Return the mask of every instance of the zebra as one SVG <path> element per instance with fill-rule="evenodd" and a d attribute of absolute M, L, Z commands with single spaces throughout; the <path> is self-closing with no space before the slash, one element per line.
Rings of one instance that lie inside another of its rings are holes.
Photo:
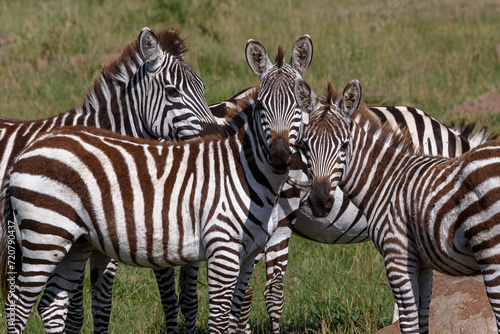
<path fill-rule="evenodd" d="M 291 139 L 302 123 L 301 116 L 295 117 L 296 107 L 286 130 L 281 126 L 288 115 L 268 117 L 262 103 L 253 103 L 238 114 L 245 124 L 236 134 L 227 138 L 216 135 L 189 141 L 159 143 L 120 135 L 106 130 L 81 127 L 65 127 L 39 137 L 18 157 L 10 172 L 5 219 L 14 218 L 18 225 L 23 257 L 21 269 L 16 280 L 15 296 L 9 307 L 15 308 L 15 320 L 8 325 L 9 332 L 22 332 L 28 319 L 31 308 L 46 281 L 57 265 L 63 271 L 69 267 L 83 270 L 86 259 L 94 249 L 127 264 L 145 267 L 167 267 L 208 260 L 209 298 L 210 305 L 209 326 L 211 332 L 222 333 L 228 330 L 230 310 L 238 291 L 244 291 L 257 256 L 263 249 L 274 228 L 271 216 L 281 189 L 288 176 L 288 160 L 298 156 L 279 139 L 275 124 L 283 137 Z M 45 328 L 51 328 L 51 319 L 45 319 Z M 6 267 L 5 251 L 1 263 Z M 284 66 L 279 56 L 277 67 Z M 70 280 L 76 289 L 78 280 Z M 44 236 L 42 244 L 39 239 L 40 234 Z M 78 252 L 73 247 L 79 243 Z M 140 173 L 140 166 L 146 169 Z"/>
<path fill-rule="evenodd" d="M 204 86 L 200 78 L 184 61 L 184 53 L 188 50 L 179 30 L 170 28 L 155 33 L 146 26 L 140 33 L 137 39 L 125 47 L 119 59 L 104 67 L 96 78 L 92 89 L 88 91 L 82 107 L 72 109 L 48 119 L 35 121 L 24 121 L 0 118 L 0 152 L 1 156 L 0 173 L 0 183 L 4 181 L 7 169 L 12 165 L 15 157 L 39 135 L 67 125 L 81 125 L 108 129 L 112 131 L 136 137 L 170 140 L 191 139 L 206 132 L 212 132 L 218 128 L 204 98 Z M 71 302 L 65 331 L 70 334 L 79 332 L 83 319 L 81 293 L 71 300 L 58 294 L 60 287 L 65 285 L 65 274 L 56 270 L 50 279 L 39 307 L 41 317 L 59 319 L 57 326 L 51 329 L 56 331 L 65 326 L 64 321 L 68 307 L 67 303 Z M 94 251 L 91 257 L 94 327 L 96 332 L 106 333 L 111 305 L 111 290 L 110 286 L 116 270 L 116 262 Z M 83 285 L 83 271 L 78 279 Z"/>
<path fill-rule="evenodd" d="M 242 104 L 251 104 L 253 108 L 259 108 L 263 110 L 264 126 L 274 125 L 279 127 L 271 129 L 277 133 L 283 133 L 283 129 L 290 128 L 294 130 L 282 138 L 289 138 L 289 144 L 293 145 L 298 134 L 302 123 L 300 112 L 294 98 L 294 83 L 310 65 L 313 55 L 313 44 L 309 35 L 303 35 L 294 43 L 290 60 L 288 64 L 284 62 L 284 50 L 279 46 L 274 66 L 270 61 L 266 50 L 262 44 L 253 40 L 248 41 L 245 49 L 246 61 L 254 73 L 260 76 L 261 82 L 259 86 L 245 89 L 227 100 L 208 106 L 221 128 L 221 133 L 226 136 L 234 135 L 243 122 L 237 119 L 232 119 L 231 114 Z M 176 295 L 173 268 L 155 270 L 156 277 L 162 298 L 162 303 L 167 323 L 167 332 L 177 332 L 177 324 L 178 302 L 186 319 L 186 333 L 194 333 L 197 308 L 197 297 L 196 293 L 197 277 L 199 265 L 190 265 L 182 266 L 180 278 L 181 294 L 178 301 Z M 242 311 L 244 318 L 238 322 L 241 328 L 246 328 L 250 309 Z M 236 310 L 239 306 L 241 297 L 236 298 Z M 279 141 L 280 137 L 276 135 L 278 145 L 283 145 L 284 141 Z M 288 115 L 288 124 L 284 123 L 281 119 L 287 119 L 283 116 Z M 270 149 L 273 144 L 270 136 L 266 139 L 271 142 Z M 243 295 L 244 291 L 238 291 L 238 296 Z M 285 148 L 284 153 L 289 154 L 288 149 Z M 246 294 L 244 299 L 249 299 Z M 239 326 L 233 323 L 232 326 Z"/>
<path fill-rule="evenodd" d="M 269 314 L 272 333 L 280 333 L 280 319 L 284 304 L 283 289 L 283 280 L 286 270 L 288 258 L 288 245 L 292 234 L 318 242 L 329 244 L 345 244 L 369 241 L 366 219 L 356 206 L 339 190 L 335 192 L 334 206 L 329 215 L 323 218 L 313 217 L 310 208 L 304 200 L 304 195 L 289 185 L 285 184 L 281 199 L 285 204 L 281 205 L 278 227 L 271 237 L 266 247 L 265 257 L 267 281 L 264 292 L 266 305 Z M 460 123 L 455 130 L 447 127 L 417 108 L 401 106 L 379 107 L 370 106 L 367 111 L 382 121 L 391 125 L 395 131 L 409 131 L 413 144 L 421 147 L 426 154 L 439 155 L 451 157 L 457 156 L 482 143 L 495 138 L 495 134 L 489 133 L 483 128 L 474 133 L 475 123 L 464 124 Z M 248 290 L 243 303 L 240 327 L 245 327 L 245 322 L 248 318 L 253 297 L 253 291 Z M 312 110 L 324 104 L 324 100 L 318 97 L 312 96 L 316 106 Z M 293 200 L 298 201 L 300 206 L 298 212 L 287 208 L 294 208 L 297 204 L 286 204 Z M 397 321 L 397 307 L 392 321 Z"/>
<path fill-rule="evenodd" d="M 500 333 L 499 286 L 498 280 L 500 257 L 498 246 L 499 237 L 497 220 L 500 216 L 500 191 L 499 186 L 500 141 L 495 140 L 482 144 L 455 158 L 426 155 L 409 140 L 407 133 L 397 134 L 368 113 L 365 106 L 360 104 L 361 88 L 357 80 L 353 80 L 339 96 L 330 86 L 326 105 L 311 117 L 309 126 L 305 127 L 301 144 L 311 164 L 312 185 L 308 201 L 314 216 L 323 217 L 329 213 L 324 204 L 333 200 L 331 191 L 338 188 L 361 210 L 367 219 L 368 235 L 383 258 L 387 277 L 399 309 L 401 333 L 425 333 L 429 331 L 428 321 L 434 269 L 450 275 L 467 275 L 482 274 L 489 300 L 496 318 L 498 332 Z M 301 80 L 298 90 L 308 91 L 307 85 Z M 307 103 L 298 102 L 306 107 Z"/>

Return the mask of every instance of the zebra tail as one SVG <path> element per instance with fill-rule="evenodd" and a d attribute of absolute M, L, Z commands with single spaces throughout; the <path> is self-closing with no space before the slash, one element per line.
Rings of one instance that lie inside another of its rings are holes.
<path fill-rule="evenodd" d="M 9 191 L 9 186 L 8 188 L 12 168 L 8 168 L 5 175 L 4 181 L 0 189 L 0 289 L 2 292 L 3 300 L 6 301 L 8 289 L 8 279 L 9 273 L 14 272 L 16 279 L 21 267 L 21 250 L 18 244 L 15 234 L 11 237 L 7 230 L 15 228 L 15 225 L 9 226 L 14 220 Z M 15 270 L 11 267 L 12 263 L 10 261 L 14 261 Z M 15 233 L 14 229 L 11 233 Z"/>

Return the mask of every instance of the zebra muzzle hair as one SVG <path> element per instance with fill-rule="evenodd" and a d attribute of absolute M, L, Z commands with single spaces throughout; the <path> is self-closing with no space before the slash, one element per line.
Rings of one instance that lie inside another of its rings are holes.
<path fill-rule="evenodd" d="M 334 202 L 334 198 L 330 192 L 330 183 L 324 181 L 318 180 L 313 182 L 308 200 L 308 204 L 314 216 L 320 218 L 327 217 L 333 207 Z"/>
<path fill-rule="evenodd" d="M 269 152 L 267 157 L 267 161 L 271 164 L 274 172 L 279 173 L 284 173 L 288 171 L 291 165 L 293 160 L 292 153 L 289 146 L 287 142 L 283 137 L 280 136 L 273 139 L 269 147 Z"/>

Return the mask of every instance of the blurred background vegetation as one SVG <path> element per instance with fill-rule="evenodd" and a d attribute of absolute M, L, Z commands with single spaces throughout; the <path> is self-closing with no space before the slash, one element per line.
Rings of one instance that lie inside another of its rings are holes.
<path fill-rule="evenodd" d="M 227 0 L 150 0 L 129 2 L 113 0 L 73 1 L 3 0 L 0 4 L 0 116 L 27 119 L 45 118 L 81 104 L 86 91 L 91 85 L 102 64 L 117 55 L 125 44 L 135 39 L 144 26 L 161 29 L 171 25 L 180 28 L 190 47 L 185 59 L 205 82 L 207 103 L 214 103 L 227 98 L 244 88 L 258 84 L 258 78 L 247 66 L 244 55 L 245 44 L 249 38 L 260 40 L 273 60 L 278 44 L 283 44 L 288 60 L 293 42 L 305 33 L 310 35 L 314 45 L 314 59 L 304 78 L 320 96 L 330 79 L 338 89 L 356 77 L 362 84 L 365 102 L 371 105 L 414 105 L 448 125 L 463 117 L 500 132 L 500 115 L 493 113 L 456 114 L 452 111 L 463 103 L 500 88 L 500 2 L 496 0 L 431 0 L 427 1 L 407 0 L 311 0 L 259 1 Z M 294 238 L 285 283 L 285 309 L 282 319 L 283 333 L 371 333 L 391 322 L 392 299 L 379 256 L 370 243 L 346 246 L 329 246 Z M 115 283 L 111 333 L 162 333 L 165 327 L 159 298 L 152 271 L 121 266 Z M 251 281 L 256 294 L 251 320 L 255 333 L 268 333 L 268 320 L 262 294 L 265 278 L 263 265 L 259 265 Z M 203 269 L 199 281 L 200 310 L 198 328 L 200 333 L 207 332 L 207 309 L 206 276 Z M 85 334 L 91 331 L 90 296 L 87 292 Z M 36 315 L 31 318 L 28 333 L 40 333 L 42 328 Z M 2 332 L 5 314 L 0 319 Z"/>

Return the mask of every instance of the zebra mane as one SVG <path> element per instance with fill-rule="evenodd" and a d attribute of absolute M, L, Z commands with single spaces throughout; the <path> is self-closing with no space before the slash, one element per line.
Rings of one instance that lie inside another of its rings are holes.
<path fill-rule="evenodd" d="M 183 54 L 189 51 L 189 47 L 186 43 L 185 39 L 180 36 L 180 29 L 176 28 L 168 28 L 155 33 L 159 41 L 160 48 L 171 55 L 177 57 L 183 57 Z"/>
<path fill-rule="evenodd" d="M 134 67 L 133 73 L 143 64 L 145 60 L 142 56 L 140 50 L 140 45 L 139 34 L 136 39 L 124 47 L 120 56 L 120 57 L 102 68 L 101 73 L 104 77 L 114 76 L 122 71 L 123 66 L 130 66 Z M 180 30 L 175 28 L 168 28 L 154 33 L 158 39 L 161 50 L 175 57 L 182 57 L 184 53 L 188 51 L 189 49 L 184 39 L 180 37 Z"/>
<path fill-rule="evenodd" d="M 88 89 L 84 102 L 83 110 L 89 110 L 87 103 L 90 104 L 94 110 L 99 110 L 99 101 L 105 100 L 105 95 L 109 95 L 110 93 L 107 87 L 112 87 L 114 82 L 124 87 L 128 84 L 140 67 L 144 64 L 145 60 L 141 54 L 140 47 L 139 34 L 136 39 L 125 46 L 122 51 L 119 57 L 102 67 L 100 73 L 96 75 L 93 86 Z M 182 59 L 184 53 L 189 50 L 184 39 L 180 37 L 180 30 L 175 28 L 168 28 L 154 33 L 158 39 L 160 48 L 164 51 L 177 58 Z M 82 112 L 81 109 L 77 109 L 76 112 Z"/>
<path fill-rule="evenodd" d="M 500 134 L 495 132 L 488 132 L 488 127 L 486 126 L 481 128 L 475 132 L 474 132 L 477 122 L 473 121 L 474 122 L 469 122 L 463 118 L 458 124 L 459 125 L 454 126 L 454 131 L 463 139 L 467 141 L 471 144 L 471 147 L 474 147 L 491 140 L 498 139 L 500 136 Z"/>
<path fill-rule="evenodd" d="M 325 106 L 328 110 L 330 108 L 330 104 L 333 103 L 334 103 L 339 99 L 340 95 L 340 93 L 335 89 L 330 81 L 327 84 L 327 90 L 325 94 Z"/>
<path fill-rule="evenodd" d="M 410 134 L 406 128 L 396 132 L 388 122 L 383 123 L 380 119 L 370 112 L 369 107 L 364 103 L 362 103 L 353 115 L 353 120 L 360 126 L 365 129 L 365 131 L 373 133 L 375 137 L 379 140 L 401 152 L 407 152 L 415 154 L 423 154 L 423 149 L 414 145 Z"/>
<path fill-rule="evenodd" d="M 226 106 L 226 113 L 225 118 L 228 123 L 233 121 L 239 114 L 257 101 L 259 86 L 255 86 L 246 90 L 244 98 L 236 99 L 238 100 L 233 100 L 231 104 Z"/>
<path fill-rule="evenodd" d="M 281 68 L 284 64 L 284 50 L 281 44 L 280 46 L 279 44 L 278 48 L 278 52 L 275 58 L 275 61 L 277 68 Z"/>

